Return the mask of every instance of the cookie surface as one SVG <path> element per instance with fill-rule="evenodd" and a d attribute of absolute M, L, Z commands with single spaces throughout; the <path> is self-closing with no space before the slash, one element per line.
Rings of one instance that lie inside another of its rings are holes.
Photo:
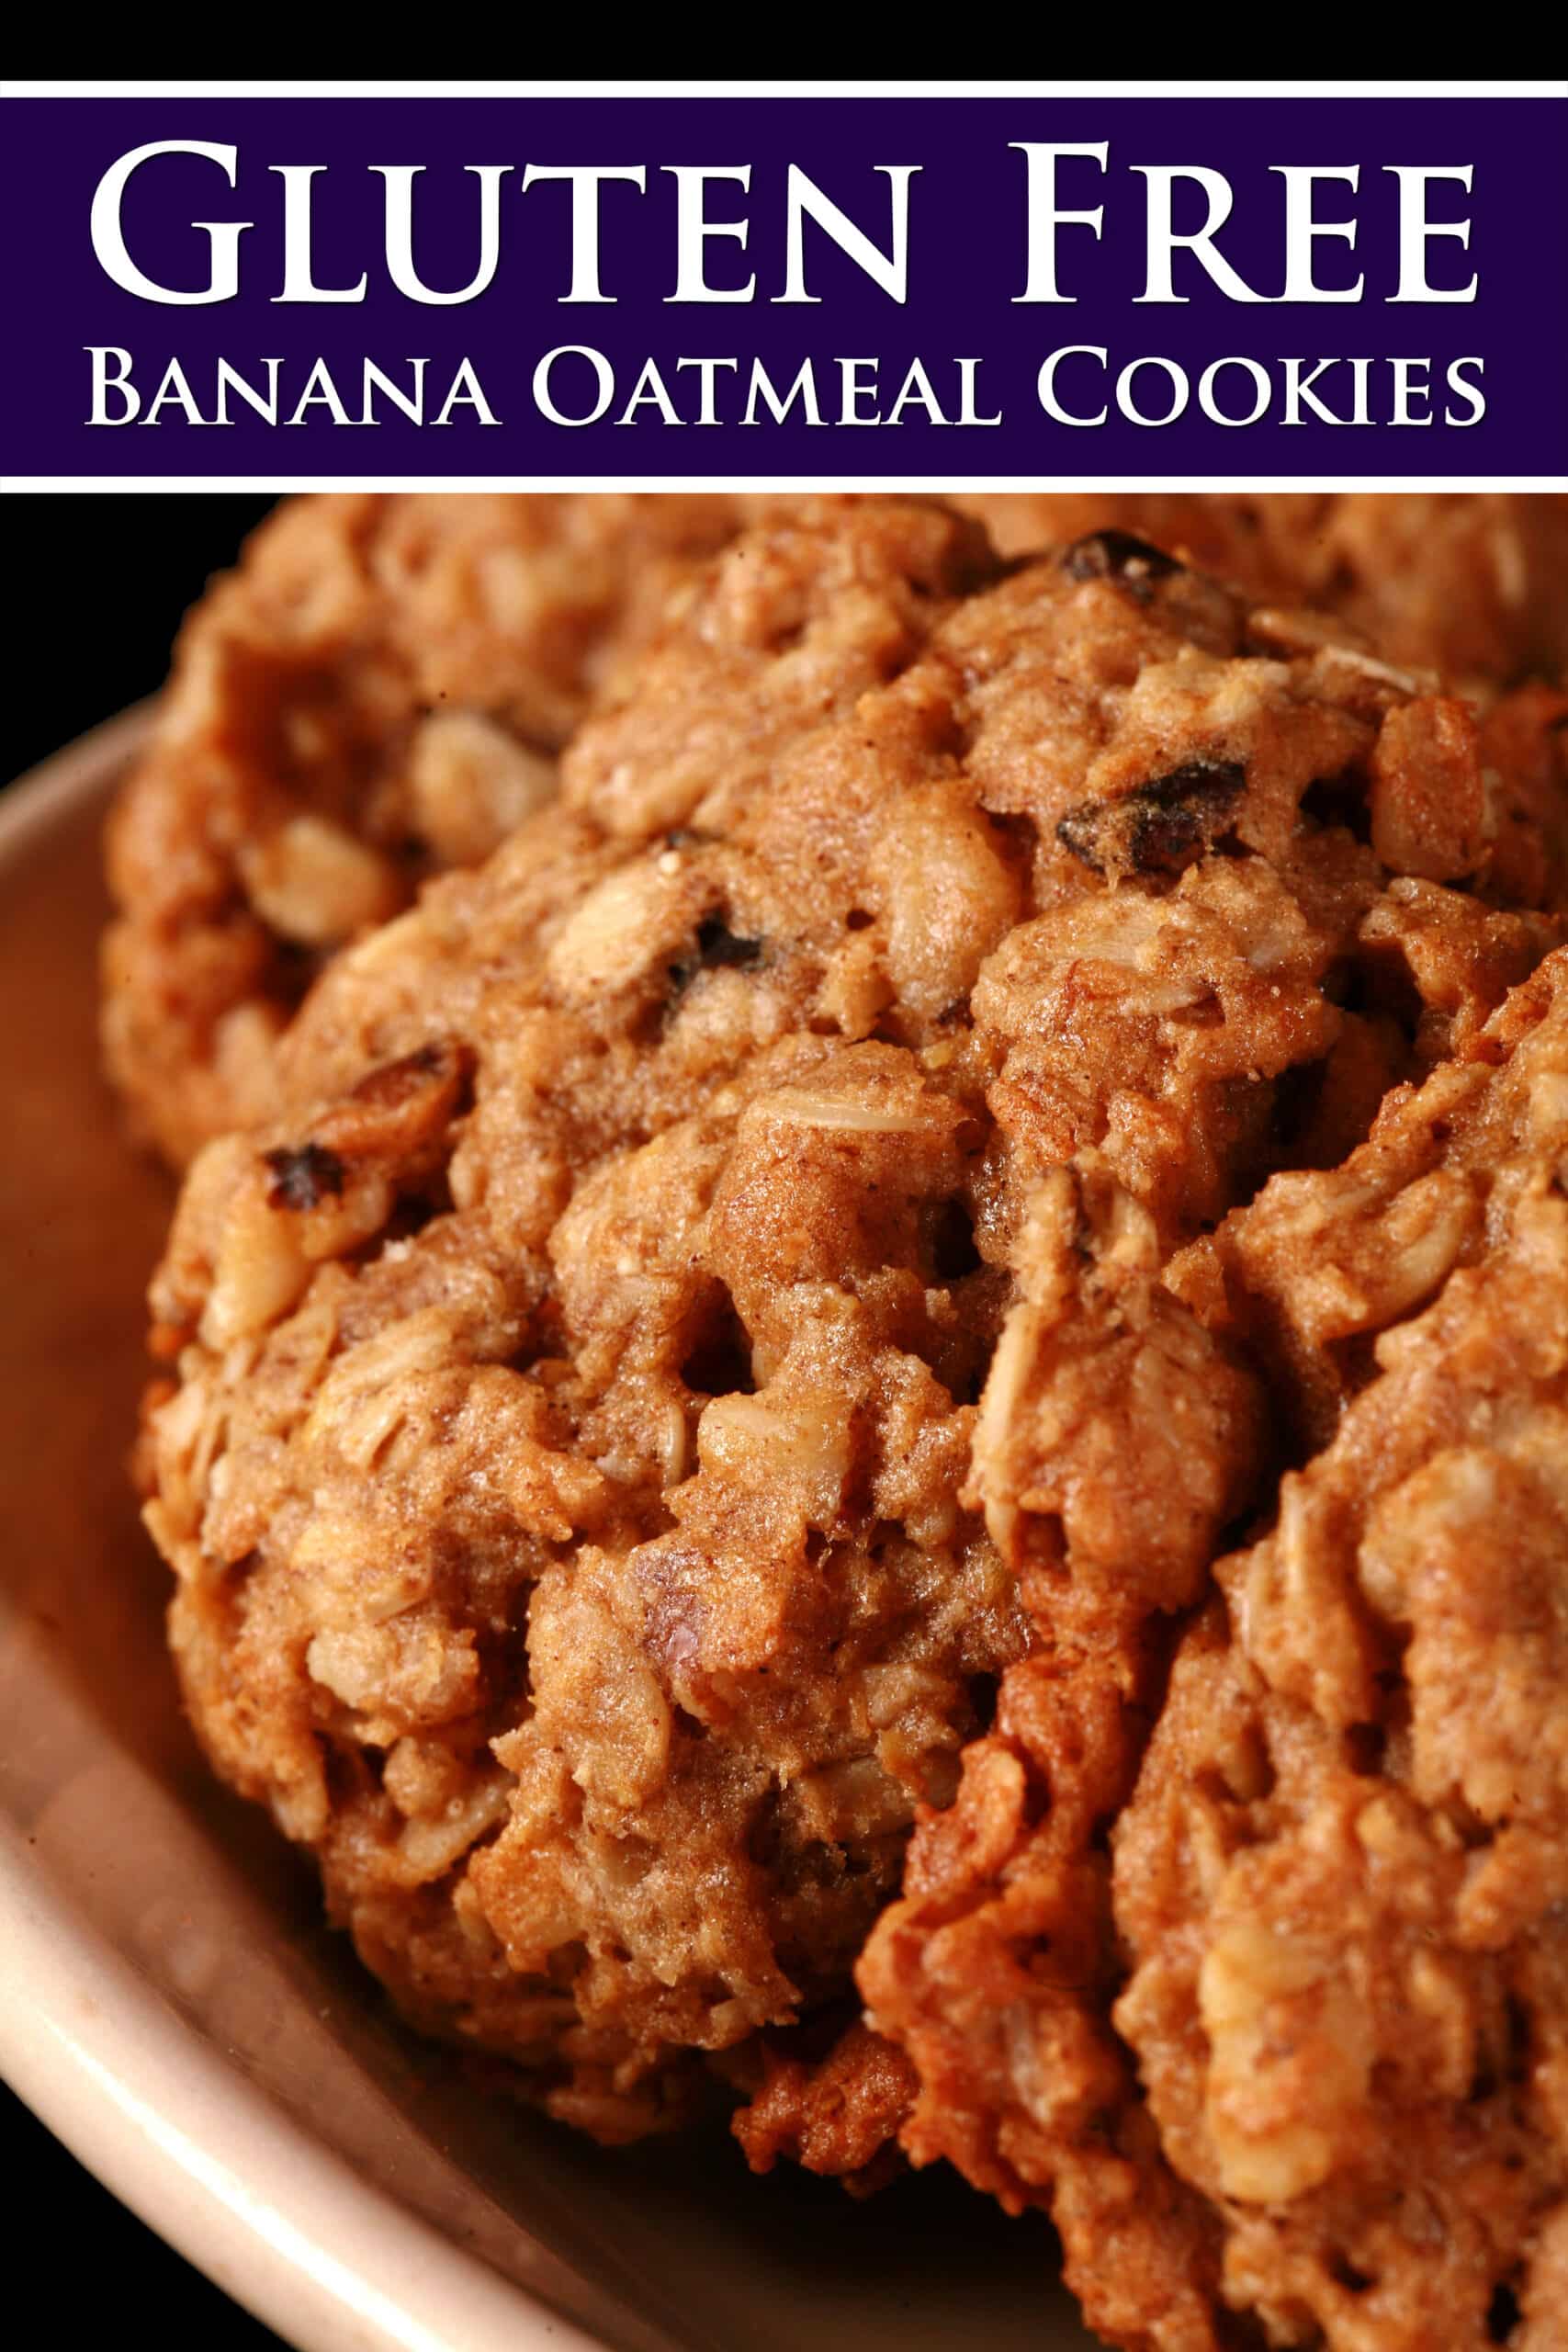
<path fill-rule="evenodd" d="M 1355 623 L 1384 655 L 1474 687 L 1505 685 L 1535 672 L 1561 679 L 1568 663 L 1568 498 L 1551 493 L 1461 492 L 1144 493 L 1077 494 L 1076 518 L 1064 494 L 971 496 L 964 503 L 986 520 L 1005 553 L 1053 543 L 1113 523 L 1181 553 L 1258 597 L 1311 605 Z"/>
<path fill-rule="evenodd" d="M 1222 1601 L 1183 1642 L 1136 1793 L 1116 1829 L 1114 1914 L 1132 1972 L 1114 2019 L 1133 2051 L 1167 2160 L 1221 2217 L 1221 2295 L 1282 2338 L 1404 2346 L 1551 2346 L 1562 2316 L 1560 2263 L 1568 2220 L 1568 1725 L 1562 1696 L 1568 1652 L 1568 956 L 1555 955 L 1457 1060 L 1386 1114 L 1324 1204 L 1357 1231 L 1357 1263 L 1382 1268 L 1381 1285 L 1325 1268 L 1374 1343 L 1370 1373 L 1325 1450 L 1282 1483 L 1273 1531 L 1218 1566 Z"/>
<path fill-rule="evenodd" d="M 659 625 L 668 595 L 736 526 L 731 503 L 716 496 L 330 494 L 288 502 L 250 540 L 240 566 L 210 589 L 186 622 L 153 740 L 122 796 L 109 835 L 108 876 L 118 916 L 105 943 L 105 1058 L 140 1130 L 178 1164 L 211 1136 L 265 1114 L 270 1100 L 272 1043 L 323 959 L 347 940 L 400 910 L 430 873 L 477 863 L 554 789 L 558 752 L 596 695 L 613 692 L 619 666 Z"/>
<path fill-rule="evenodd" d="M 522 818 L 554 794 L 558 751 L 591 707 L 620 698 L 674 597 L 692 591 L 700 564 L 773 502 L 761 497 L 409 494 L 292 501 L 254 537 L 237 571 L 216 584 L 187 623 L 155 737 L 123 797 L 110 836 L 109 874 L 118 916 L 105 945 L 106 1060 L 140 1130 L 178 1164 L 211 1136 L 265 1116 L 274 1100 L 273 1046 L 311 978 L 338 947 L 404 906 L 430 874 L 479 863 Z M 1119 557 L 1101 531 L 1099 560 L 1142 562 L 1126 532 L 1190 554 L 1258 599 L 1312 604 L 1360 625 L 1392 658 L 1491 684 L 1568 660 L 1568 500 L 1511 497 L 1080 493 L 970 495 L 1003 552 L 1060 547 L 1110 524 L 1122 530 Z"/>
<path fill-rule="evenodd" d="M 333 1911 L 416 2020 L 499 2055 L 552 2111 L 616 2139 L 680 2116 L 716 2063 L 758 2098 L 741 2130 L 758 2164 L 784 2149 L 859 2172 L 898 2128 L 916 2154 L 936 2154 L 929 2094 L 951 2046 L 946 2152 L 1005 2195 L 1048 2193 L 1083 2119 L 1114 2111 L 1148 2134 L 1108 2024 L 1110 1865 L 1096 1826 L 1132 1792 L 1171 1614 L 1200 1597 L 1223 1533 L 1266 1496 L 1275 1438 L 1263 1383 L 1213 1266 L 1179 1295 L 1161 1276 L 1279 1169 L 1330 1163 L 1360 1144 L 1383 1093 L 1473 1031 L 1562 936 L 1562 840 L 1521 739 L 1506 758 L 1442 697 L 1173 561 L 1133 571 L 1103 537 L 1009 571 L 973 526 L 934 506 L 807 503 L 738 539 L 617 707 L 589 723 L 564 758 L 560 791 L 483 866 L 432 883 L 418 907 L 332 962 L 278 1055 L 279 1116 L 197 1160 L 152 1297 L 170 1391 L 149 1417 L 150 1524 L 179 1576 L 173 1639 L 193 1718 L 219 1769 L 319 1854 Z M 1065 1974 L 1092 1999 L 1059 2005 L 1064 2120 L 1029 2110 L 997 2135 L 970 2030 L 995 2031 L 997 1977 L 958 1941 L 940 1968 L 941 2033 L 830 2038 L 862 1945 L 899 1886 L 917 1808 L 914 1879 L 872 1941 L 912 1934 L 1026 1829 L 1059 1842 L 1014 1942 L 1060 1915 Z M 1173 2177 L 1163 2204 L 1143 2202 L 1137 2146 L 1105 2149 L 1084 2205 L 1125 2225 L 1127 2290 L 1201 2197 Z M 1459 808 L 1438 879 L 1397 819 L 1437 745 Z M 1043 1816 L 1032 1751 L 1089 1776 Z M 1334 1058 L 1362 1075 L 1358 1111 L 1316 1096 Z"/>
<path fill-rule="evenodd" d="M 1568 958 L 1559 950 L 1423 1086 L 1397 1088 L 1345 1169 L 1278 1177 L 1218 1228 L 1256 1301 L 1334 1300 L 1327 1323 L 1292 1322 L 1298 1351 L 1308 1329 L 1347 1402 L 1328 1445 L 1258 1498 L 1262 1538 L 1217 1563 L 1218 1592 L 1177 1645 L 1125 1590 L 1149 1544 L 1129 1513 L 1114 1549 L 1064 1520 L 1061 1571 L 1032 1588 L 1032 1654 L 1003 1678 L 995 1730 L 966 1753 L 957 1800 L 917 1831 L 902 1898 L 880 1921 L 858 1972 L 873 2021 L 915 2071 L 904 2140 L 919 2160 L 943 2154 L 1010 2206 L 1048 2204 L 1090 2323 L 1113 2342 L 1166 2352 L 1228 2345 L 1246 2313 L 1275 2341 L 1396 2351 L 1552 2342 L 1568 2175 L 1568 2127 L 1557 2091 L 1564 2019 L 1562 1595 L 1568 1466 Z M 1101 1395 L 1100 1436 L 1158 1531 L 1186 1526 L 1201 1471 L 1176 1477 L 1159 1442 L 1177 1428 L 1213 1492 L 1243 1459 L 1195 1349 L 1166 1408 L 1151 1385 Z M 1054 1318 L 1052 1370 L 1111 1282 L 1122 1290 L 1122 1345 L 1148 1331 L 1148 1294 L 1113 1272 L 1106 1250 Z M 1191 1250 L 1155 1287 L 1184 1291 L 1212 1341 L 1231 1332 L 1234 1298 L 1196 1278 Z M 1082 1430 L 1057 1411 L 1046 1456 L 1060 1490 L 1084 1450 Z M 1287 1464 L 1297 1438 L 1283 1415 L 1274 1438 Z"/>

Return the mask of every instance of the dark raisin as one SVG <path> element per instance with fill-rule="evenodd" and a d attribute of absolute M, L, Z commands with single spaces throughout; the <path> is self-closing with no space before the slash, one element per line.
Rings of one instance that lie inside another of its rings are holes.
<path fill-rule="evenodd" d="M 701 965 L 705 968 L 730 966 L 747 967 L 757 962 L 761 955 L 761 942 L 757 939 L 736 936 L 719 916 L 709 916 L 698 925 L 697 942 Z"/>
<path fill-rule="evenodd" d="M 1077 861 L 1098 875 L 1105 874 L 1108 865 L 1115 861 L 1121 845 L 1119 836 L 1112 836 L 1105 803 L 1085 803 L 1067 811 L 1056 825 L 1056 839 Z"/>
<path fill-rule="evenodd" d="M 1110 579 L 1123 587 L 1139 602 L 1147 602 L 1152 582 L 1185 569 L 1164 550 L 1122 529 L 1107 528 L 1088 535 L 1072 543 L 1060 557 L 1063 567 L 1074 580 Z"/>
<path fill-rule="evenodd" d="M 267 1195 L 271 1206 L 307 1211 L 315 1208 L 325 1195 L 340 1196 L 343 1191 L 344 1171 L 343 1160 L 333 1152 L 311 1142 L 297 1148 L 277 1148 L 262 1155 L 272 1174 Z"/>
<path fill-rule="evenodd" d="M 1246 768 L 1241 763 L 1200 758 L 1116 799 L 1085 803 L 1066 812 L 1056 826 L 1057 838 L 1075 857 L 1099 874 L 1116 866 L 1141 874 L 1175 873 L 1208 848 L 1246 785 Z"/>
<path fill-rule="evenodd" d="M 701 970 L 728 967 L 746 968 L 759 962 L 763 950 L 761 940 L 736 935 L 721 916 L 715 914 L 704 918 L 696 927 L 696 958 L 668 967 L 671 991 L 679 995 Z"/>

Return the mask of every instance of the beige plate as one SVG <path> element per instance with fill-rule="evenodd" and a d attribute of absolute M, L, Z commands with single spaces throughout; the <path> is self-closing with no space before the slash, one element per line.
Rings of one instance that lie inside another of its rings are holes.
<path fill-rule="evenodd" d="M 1011 2223 L 943 2172 L 908 2180 L 864 2206 L 795 2173 L 752 2182 L 727 2142 L 607 2155 L 544 2123 L 485 2103 L 392 2023 L 343 1943 L 319 1926 L 310 1876 L 259 1817 L 209 1784 L 179 1714 L 159 1632 L 164 1577 L 130 1504 L 122 1462 L 141 1370 L 140 1294 L 169 1204 L 167 1182 L 125 1148 L 95 1070 L 94 946 L 103 913 L 96 846 L 105 797 L 141 724 L 132 714 L 61 755 L 0 805 L 0 2069 L 77 2154 L 152 2225 L 304 2352 L 1082 2352 L 1089 2345 L 1055 2278 L 1050 2233 L 1036 2220 Z"/>

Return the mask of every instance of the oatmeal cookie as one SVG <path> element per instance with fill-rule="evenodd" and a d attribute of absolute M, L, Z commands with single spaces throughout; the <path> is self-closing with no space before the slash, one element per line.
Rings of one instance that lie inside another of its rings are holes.
<path fill-rule="evenodd" d="M 555 789 L 556 754 L 588 707 L 622 693 L 671 594 L 691 592 L 693 566 L 779 500 L 682 496 L 333 495 L 291 502 L 254 537 L 237 571 L 217 584 L 188 621 L 157 732 L 122 798 L 110 835 L 109 874 L 118 916 L 105 944 L 105 1055 L 140 1131 L 179 1164 L 213 1134 L 257 1121 L 274 1102 L 273 1043 L 312 976 L 337 947 L 405 905 L 430 873 L 476 864 Z M 1568 661 L 1568 500 L 1501 497 L 1084 493 L 976 494 L 957 502 L 987 520 L 1004 552 L 1079 542 L 1083 565 L 1121 563 L 1127 582 L 1184 550 L 1264 602 L 1311 603 L 1362 624 L 1392 656 L 1495 684 L 1531 665 Z"/>
<path fill-rule="evenodd" d="M 1543 1091 L 1564 1081 L 1547 1047 L 1562 1035 L 1562 1017 L 1543 1022 L 1539 989 L 1520 987 L 1495 1016 L 1464 1033 L 1423 1085 L 1400 1084 L 1385 1096 L 1365 1142 L 1335 1170 L 1277 1172 L 1253 1199 L 1173 1261 L 1165 1279 L 1207 1317 L 1243 1337 L 1250 1358 L 1267 1367 L 1275 1405 L 1289 1417 L 1294 1443 L 1327 1443 L 1345 1405 L 1371 1374 L 1379 1334 L 1433 1298 L 1456 1266 L 1481 1260 L 1510 1210 L 1512 1193 L 1540 1172 L 1524 1147 L 1538 1124 Z M 1395 884 L 1389 900 L 1402 910 L 1409 902 Z"/>
<path fill-rule="evenodd" d="M 1263 599 L 1311 605 L 1355 623 L 1384 654 L 1480 688 L 1504 686 L 1535 672 L 1561 678 L 1568 662 L 1568 497 L 1548 493 L 1454 492 L 1118 493 L 970 494 L 962 502 L 984 519 L 1007 554 L 1051 546 L 1092 527 L 1116 524 L 1179 553 Z"/>
<path fill-rule="evenodd" d="M 799 505 L 737 540 L 618 706 L 591 721 L 564 756 L 560 791 L 477 871 L 451 875 L 327 967 L 278 1052 L 279 1116 L 200 1155 L 152 1293 L 169 1388 L 148 1419 L 149 1524 L 179 1576 L 172 1637 L 193 1718 L 219 1769 L 319 1854 L 333 1910 L 412 2017 L 501 2056 L 551 2110 L 613 2139 L 681 2114 L 705 2056 L 763 2085 L 750 2153 L 765 2163 L 818 2082 L 838 2114 L 803 2152 L 864 2171 L 909 2076 L 864 2030 L 786 2081 L 772 2038 L 842 2008 L 856 1953 L 897 1885 L 916 1807 L 941 1823 L 998 1684 L 1095 1776 L 1063 1862 L 1080 1892 L 1106 1883 L 1092 1825 L 1134 1773 L 1164 1634 L 1268 1470 L 1268 1414 L 1240 1348 L 1160 1281 L 1161 1268 L 1268 1176 L 1308 1076 L 1359 1033 L 1390 1084 L 1421 1064 L 1425 959 L 1391 985 L 1367 930 L 1401 882 L 1364 820 L 1396 747 L 1441 727 L 1440 697 L 1175 563 L 1129 565 L 1121 540 L 1004 570 L 976 526 L 935 505 L 874 501 Z M 1466 835 L 1453 953 L 1477 1005 L 1561 932 L 1551 909 L 1518 905 L 1554 871 L 1528 788 L 1461 729 L 1447 758 L 1483 817 Z"/>
<path fill-rule="evenodd" d="M 1420 1091 L 1403 1090 L 1348 1170 L 1298 1181 L 1359 1228 L 1354 1267 L 1387 1274 L 1367 1308 L 1360 1385 L 1326 1452 L 1282 1480 L 1272 1533 L 1219 1565 L 1220 1592 L 1181 1643 L 1167 1696 L 1164 1642 L 1102 1572 L 1119 1555 L 1065 1528 L 1069 1581 L 1033 1589 L 1034 1651 L 1004 1677 L 995 1729 L 966 1753 L 957 1800 L 917 1830 L 901 1899 L 879 1922 L 859 1972 L 873 2021 L 915 2067 L 919 2086 L 901 2137 L 918 2161 L 944 2154 L 1010 2206 L 1048 2202 L 1091 2324 L 1130 2352 L 1203 2352 L 1251 2341 L 1359 2352 L 1552 2343 L 1568 2181 L 1568 2113 L 1560 2096 L 1568 1969 L 1562 1584 L 1568 1541 L 1568 959 L 1561 950 Z M 1167 1407 L 1105 1417 L 1154 1529 L 1180 1543 L 1199 1474 L 1173 1478 L 1171 1456 L 1206 1458 L 1210 1483 L 1238 1456 L 1213 1384 L 1184 1369 Z M 1051 1416 L 1058 1508 L 1081 1425 Z M 1119 1564 L 1141 1566 L 1149 1542 L 1129 1515 Z"/>
<path fill-rule="evenodd" d="M 692 562 L 720 546 L 736 526 L 732 503 L 717 496 L 355 494 L 289 501 L 250 540 L 239 568 L 211 588 L 186 625 L 154 738 L 120 799 L 109 836 L 109 881 L 118 914 L 105 944 L 105 1057 L 140 1131 L 179 1164 L 210 1136 L 264 1114 L 270 1100 L 271 1041 L 327 954 L 405 905 L 429 873 L 477 863 L 554 789 L 556 755 L 595 695 L 613 691 L 627 657 L 652 631 Z"/>
<path fill-rule="evenodd" d="M 1274 1531 L 1219 1566 L 1222 1600 L 1184 1642 L 1136 1794 L 1115 1831 L 1115 1917 L 1132 1968 L 1115 2021 L 1134 2052 L 1167 2160 L 1219 2216 L 1224 2303 L 1259 2315 L 1272 2342 L 1416 2352 L 1432 2344 L 1542 2352 L 1560 2340 L 1562 2245 L 1568 2228 L 1568 957 L 1559 955 L 1484 1033 L 1485 1050 L 1468 1065 L 1470 1125 L 1491 1125 L 1495 1156 L 1476 1229 L 1427 1308 L 1396 1322 L 1409 1298 L 1383 1297 L 1372 1374 L 1322 1454 L 1283 1480 Z M 1417 1270 L 1434 1228 L 1388 1203 L 1372 1215 L 1417 1297 L 1433 1286 Z M 1407 1108 L 1437 1137 L 1456 1112 L 1443 1072 Z M 1437 1198 L 1441 1170 L 1407 1176 L 1402 1199 Z"/>

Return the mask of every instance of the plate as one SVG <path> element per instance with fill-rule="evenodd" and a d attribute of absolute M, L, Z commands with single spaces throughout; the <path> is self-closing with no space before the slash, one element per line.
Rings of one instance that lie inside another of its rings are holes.
<path fill-rule="evenodd" d="M 1038 2216 L 1013 2222 L 941 2167 L 862 2203 L 790 2169 L 753 2181 L 726 2137 L 606 2154 L 545 2121 L 482 2099 L 394 2021 L 344 1942 L 321 1926 L 311 1874 L 259 1815 L 210 1783 L 180 1713 L 160 1630 L 165 1576 L 137 1521 L 123 1467 L 143 1364 L 141 1295 L 172 1201 L 170 1181 L 126 1146 L 96 1067 L 96 944 L 104 916 L 98 843 L 105 803 L 148 719 L 131 712 L 51 761 L 0 803 L 0 1476 L 8 1540 L 0 1548 L 0 2069 L 72 2150 L 152 2226 L 302 2352 L 1092 2352 L 1057 2278 L 1053 2237 Z"/>

